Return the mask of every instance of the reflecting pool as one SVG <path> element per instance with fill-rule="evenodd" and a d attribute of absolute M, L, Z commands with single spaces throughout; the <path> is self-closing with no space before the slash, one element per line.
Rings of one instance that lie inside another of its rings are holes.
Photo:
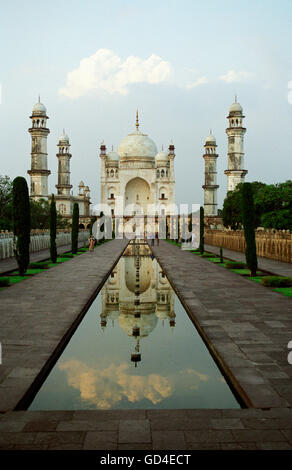
<path fill-rule="evenodd" d="M 164 409 L 187 408 L 241 408 L 189 317 L 170 285 L 160 266 L 145 243 L 131 243 L 128 246 L 100 292 L 90 307 L 74 334 L 29 407 L 30 410 L 119 409 Z"/>

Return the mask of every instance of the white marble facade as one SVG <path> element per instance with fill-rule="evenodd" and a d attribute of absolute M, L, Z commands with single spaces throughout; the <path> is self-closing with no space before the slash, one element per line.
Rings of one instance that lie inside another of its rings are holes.
<path fill-rule="evenodd" d="M 171 213 L 174 202 L 174 187 L 175 183 L 174 174 L 174 145 L 170 144 L 167 153 L 163 149 L 158 153 L 156 145 L 150 137 L 139 130 L 138 114 L 136 120 L 136 130 L 124 138 L 118 147 L 117 151 L 108 151 L 103 143 L 100 148 L 101 168 L 101 203 L 109 206 L 110 213 L 129 216 L 142 215 L 167 215 Z"/>

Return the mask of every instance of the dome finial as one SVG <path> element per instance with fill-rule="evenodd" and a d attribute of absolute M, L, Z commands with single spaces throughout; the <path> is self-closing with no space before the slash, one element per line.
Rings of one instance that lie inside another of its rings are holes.
<path fill-rule="evenodd" d="M 114 149 L 113 144 L 112 146 L 112 152 Z"/>
<path fill-rule="evenodd" d="M 235 103 L 237 103 L 237 93 L 235 93 Z"/>
<path fill-rule="evenodd" d="M 63 127 L 63 135 L 65 135 L 65 129 Z"/>
<path fill-rule="evenodd" d="M 212 129 L 210 129 L 210 135 L 212 135 Z"/>
<path fill-rule="evenodd" d="M 138 114 L 138 110 L 137 108 L 136 115 L 136 130 L 139 131 L 139 119 Z"/>
<path fill-rule="evenodd" d="M 164 151 L 164 147 L 162 143 L 162 151 Z"/>
<path fill-rule="evenodd" d="M 40 93 L 38 96 L 38 101 L 40 104 Z"/>

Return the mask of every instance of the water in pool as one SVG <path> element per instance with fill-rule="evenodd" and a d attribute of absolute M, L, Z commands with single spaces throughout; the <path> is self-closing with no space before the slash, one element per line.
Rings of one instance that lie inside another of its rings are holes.
<path fill-rule="evenodd" d="M 165 409 L 188 408 L 241 408 L 185 310 L 170 285 L 159 264 L 153 257 L 147 245 L 130 243 L 99 294 L 93 302 L 71 339 L 29 407 L 30 410 L 119 409 Z"/>

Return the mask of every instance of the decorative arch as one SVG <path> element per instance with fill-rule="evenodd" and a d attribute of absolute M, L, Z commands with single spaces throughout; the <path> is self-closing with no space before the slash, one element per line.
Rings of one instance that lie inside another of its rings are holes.
<path fill-rule="evenodd" d="M 132 205 L 133 212 L 140 213 L 143 211 L 144 214 L 147 214 L 147 205 L 150 204 L 150 186 L 146 180 L 139 177 L 135 177 L 126 183 L 124 198 L 125 202 L 125 206 L 129 206 Z"/>

